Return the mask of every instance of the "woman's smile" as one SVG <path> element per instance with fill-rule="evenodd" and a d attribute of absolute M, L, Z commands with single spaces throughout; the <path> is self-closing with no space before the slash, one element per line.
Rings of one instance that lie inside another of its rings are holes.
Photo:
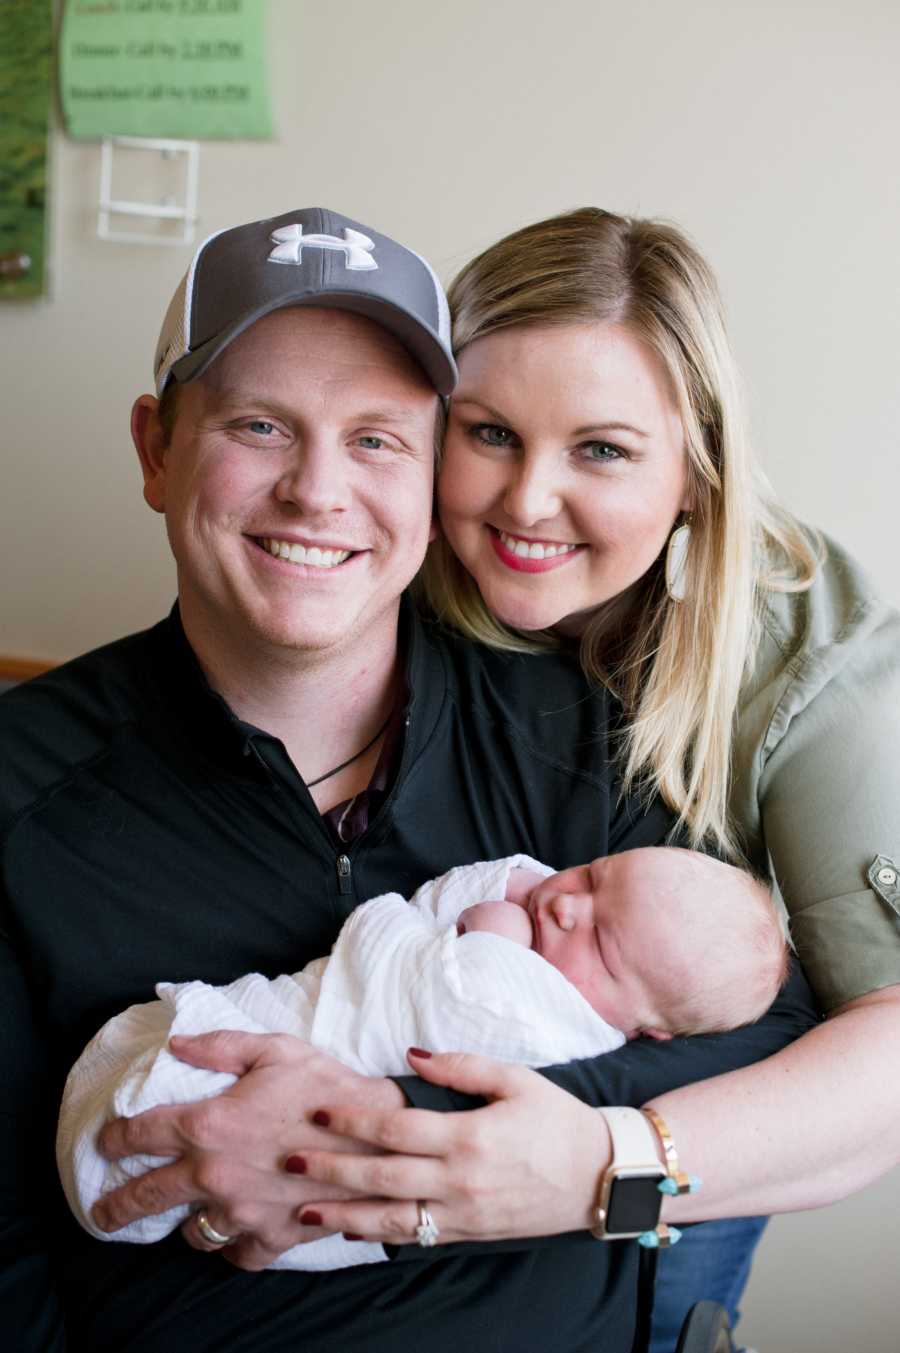
<path fill-rule="evenodd" d="M 571 562 L 576 553 L 584 547 L 578 545 L 538 540 L 512 534 L 495 527 L 488 525 L 489 538 L 498 557 L 505 566 L 520 572 L 533 573 L 545 572 Z"/>

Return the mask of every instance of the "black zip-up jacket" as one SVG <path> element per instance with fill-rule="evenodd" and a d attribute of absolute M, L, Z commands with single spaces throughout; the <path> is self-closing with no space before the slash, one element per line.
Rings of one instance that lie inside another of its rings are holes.
<path fill-rule="evenodd" d="M 52 1140 L 65 1073 L 100 1023 L 127 1005 L 152 999 L 157 980 L 226 983 L 253 969 L 273 977 L 328 952 L 346 915 L 362 900 L 390 890 L 405 894 L 454 865 L 524 851 L 560 869 L 607 852 L 663 841 L 672 825 L 664 808 L 621 799 L 609 754 L 609 727 L 617 711 L 606 692 L 588 690 L 576 664 L 564 656 L 519 657 L 485 651 L 420 622 L 404 608 L 409 697 L 403 754 L 395 783 L 365 834 L 344 851 L 336 849 L 304 785 L 275 739 L 241 724 L 205 683 L 176 614 L 154 628 L 83 657 L 0 698 L 0 1125 L 0 1333 L 9 1353 L 229 1353 L 375 1353 L 427 1346 L 430 1353 L 628 1352 L 634 1315 L 635 1246 L 602 1244 L 580 1235 L 498 1245 L 399 1250 L 393 1262 L 323 1274 L 245 1273 L 186 1246 L 177 1233 L 153 1247 L 100 1243 L 83 1234 L 68 1216 L 55 1177 Z M 656 1092 L 760 1059 L 805 1031 L 816 1018 L 803 980 L 796 977 L 768 1016 L 750 1028 L 724 1036 L 629 1044 L 614 1054 L 545 1072 L 588 1103 L 641 1103 Z M 467 1101 L 409 1077 L 402 1082 L 411 1100 L 446 1110 Z"/>

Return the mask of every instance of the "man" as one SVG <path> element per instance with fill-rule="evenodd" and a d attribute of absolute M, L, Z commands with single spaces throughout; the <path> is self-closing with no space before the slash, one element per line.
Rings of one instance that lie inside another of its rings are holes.
<path fill-rule="evenodd" d="M 523 850 L 560 868 L 666 836 L 668 814 L 620 799 L 609 766 L 606 694 L 586 691 L 577 666 L 563 657 L 521 658 L 483 652 L 421 623 L 401 596 L 423 557 L 430 531 L 434 432 L 455 376 L 444 300 L 428 266 L 393 241 L 332 212 L 300 211 L 214 235 L 199 251 L 167 314 L 157 353 L 157 396 L 137 400 L 132 425 L 149 506 L 164 515 L 178 574 L 178 606 L 165 622 L 58 669 L 0 701 L 2 877 L 0 937 L 5 1095 L 0 1288 L 6 1336 L 16 1350 L 308 1350 L 471 1349 L 594 1348 L 602 1326 L 609 1349 L 629 1348 L 634 1304 L 634 1248 L 568 1237 L 476 1251 L 404 1248 L 392 1263 L 318 1275 L 249 1272 L 297 1240 L 296 1211 L 325 1191 L 283 1171 L 288 1153 L 331 1136 L 307 1123 L 317 1095 L 390 1107 L 406 1102 L 394 1082 L 364 1079 L 290 1038 L 259 1040 L 235 1070 L 247 1073 L 219 1100 L 112 1126 L 104 1145 L 117 1154 L 143 1148 L 178 1157 L 106 1200 L 99 1219 L 111 1233 L 133 1215 L 188 1201 L 200 1208 L 180 1235 L 150 1248 L 98 1243 L 81 1233 L 63 1209 L 51 1163 L 55 1112 L 66 1071 L 89 1036 L 115 1010 L 151 997 L 156 980 L 226 982 L 251 969 L 273 976 L 326 953 L 356 902 L 390 889 L 406 893 L 452 865 Z M 659 1088 L 724 1068 L 715 1050 L 640 1074 L 614 1063 L 593 1078 L 589 1102 L 608 1073 L 608 1101 L 640 1103 Z M 459 1098 L 410 1079 L 407 1098 L 451 1109 Z M 786 1037 L 770 1031 L 748 1055 L 751 1061 Z M 234 1237 L 228 1264 L 212 1253 Z"/>

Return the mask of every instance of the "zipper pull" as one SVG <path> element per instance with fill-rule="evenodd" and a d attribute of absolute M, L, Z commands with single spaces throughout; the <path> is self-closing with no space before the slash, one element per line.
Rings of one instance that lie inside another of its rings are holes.
<path fill-rule="evenodd" d="M 338 881 L 338 890 L 340 895 L 350 895 L 352 891 L 351 872 L 351 861 L 347 855 L 343 854 L 337 857 L 336 862 L 336 869 Z"/>

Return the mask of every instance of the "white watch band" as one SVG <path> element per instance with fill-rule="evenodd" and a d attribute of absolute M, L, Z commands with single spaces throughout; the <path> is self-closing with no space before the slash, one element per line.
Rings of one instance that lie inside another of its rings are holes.
<path fill-rule="evenodd" d="M 638 1168 L 655 1167 L 665 1172 L 667 1168 L 659 1153 L 660 1142 L 656 1132 L 641 1110 L 627 1107 L 612 1107 L 597 1110 L 605 1118 L 612 1140 L 612 1157 L 609 1168 L 633 1167 Z"/>

